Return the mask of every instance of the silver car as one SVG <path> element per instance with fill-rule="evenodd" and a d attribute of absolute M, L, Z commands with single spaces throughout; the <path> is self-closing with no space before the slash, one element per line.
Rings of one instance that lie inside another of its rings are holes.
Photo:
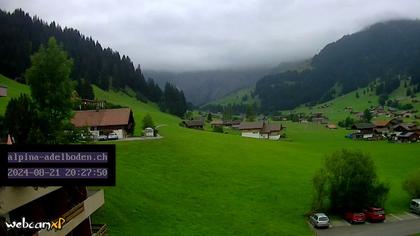
<path fill-rule="evenodd" d="M 330 221 L 327 215 L 323 213 L 315 213 L 309 217 L 310 223 L 316 228 L 329 228 L 330 224 Z"/>
<path fill-rule="evenodd" d="M 420 199 L 412 199 L 410 205 L 410 211 L 417 214 L 420 214 Z"/>

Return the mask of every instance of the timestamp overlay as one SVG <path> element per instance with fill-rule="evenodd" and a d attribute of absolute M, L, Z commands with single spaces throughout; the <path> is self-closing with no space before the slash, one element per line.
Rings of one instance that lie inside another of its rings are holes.
<path fill-rule="evenodd" d="M 115 186 L 116 167 L 115 166 L 115 145 L 27 145 L 23 146 L 15 145 L 0 145 L 0 186 L 25 186 L 29 185 L 38 186 L 74 185 L 99 186 Z"/>

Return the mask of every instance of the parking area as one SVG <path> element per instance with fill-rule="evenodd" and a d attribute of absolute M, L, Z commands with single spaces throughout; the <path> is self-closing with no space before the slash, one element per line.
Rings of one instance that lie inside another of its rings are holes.
<path fill-rule="evenodd" d="M 363 224 L 357 224 L 353 225 L 349 223 L 343 219 L 339 218 L 335 218 L 331 219 L 331 227 L 328 229 L 314 229 L 315 234 L 321 236 L 352 235 L 356 236 L 360 236 L 379 235 L 384 236 L 413 235 L 420 232 L 420 216 L 409 212 L 405 212 L 400 214 L 386 214 L 386 220 L 382 223 L 371 223 L 367 222 Z"/>

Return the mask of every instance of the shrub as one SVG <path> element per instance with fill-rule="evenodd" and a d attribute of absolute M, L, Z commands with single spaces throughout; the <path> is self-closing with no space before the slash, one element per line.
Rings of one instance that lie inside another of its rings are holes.
<path fill-rule="evenodd" d="M 213 132 L 222 133 L 223 133 L 223 127 L 221 126 L 214 126 L 213 128 Z"/>
<path fill-rule="evenodd" d="M 420 169 L 418 169 L 418 170 L 410 174 L 407 178 L 403 183 L 403 189 L 408 193 L 410 197 L 415 198 L 420 197 Z"/>
<path fill-rule="evenodd" d="M 312 206 L 313 210 L 325 210 L 337 213 L 342 213 L 347 210 L 358 210 L 370 206 L 383 206 L 387 195 L 389 191 L 388 185 L 378 181 L 373 161 L 370 156 L 359 151 L 343 150 L 334 153 L 326 158 L 325 164 L 315 175 L 313 179 L 313 183 L 315 191 Z"/>

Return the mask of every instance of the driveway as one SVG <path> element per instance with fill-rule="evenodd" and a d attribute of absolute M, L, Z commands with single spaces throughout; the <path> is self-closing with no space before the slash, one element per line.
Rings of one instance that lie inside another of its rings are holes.
<path fill-rule="evenodd" d="M 369 224 L 369 223 L 358 225 L 353 225 L 347 224 L 343 222 L 340 226 L 334 226 L 328 229 L 320 230 L 315 230 L 317 236 L 346 236 L 348 235 L 355 236 L 404 236 L 413 235 L 420 232 L 420 217 L 409 213 L 405 213 L 397 216 L 393 215 L 387 216 L 387 221 L 384 223 L 377 223 Z"/>

